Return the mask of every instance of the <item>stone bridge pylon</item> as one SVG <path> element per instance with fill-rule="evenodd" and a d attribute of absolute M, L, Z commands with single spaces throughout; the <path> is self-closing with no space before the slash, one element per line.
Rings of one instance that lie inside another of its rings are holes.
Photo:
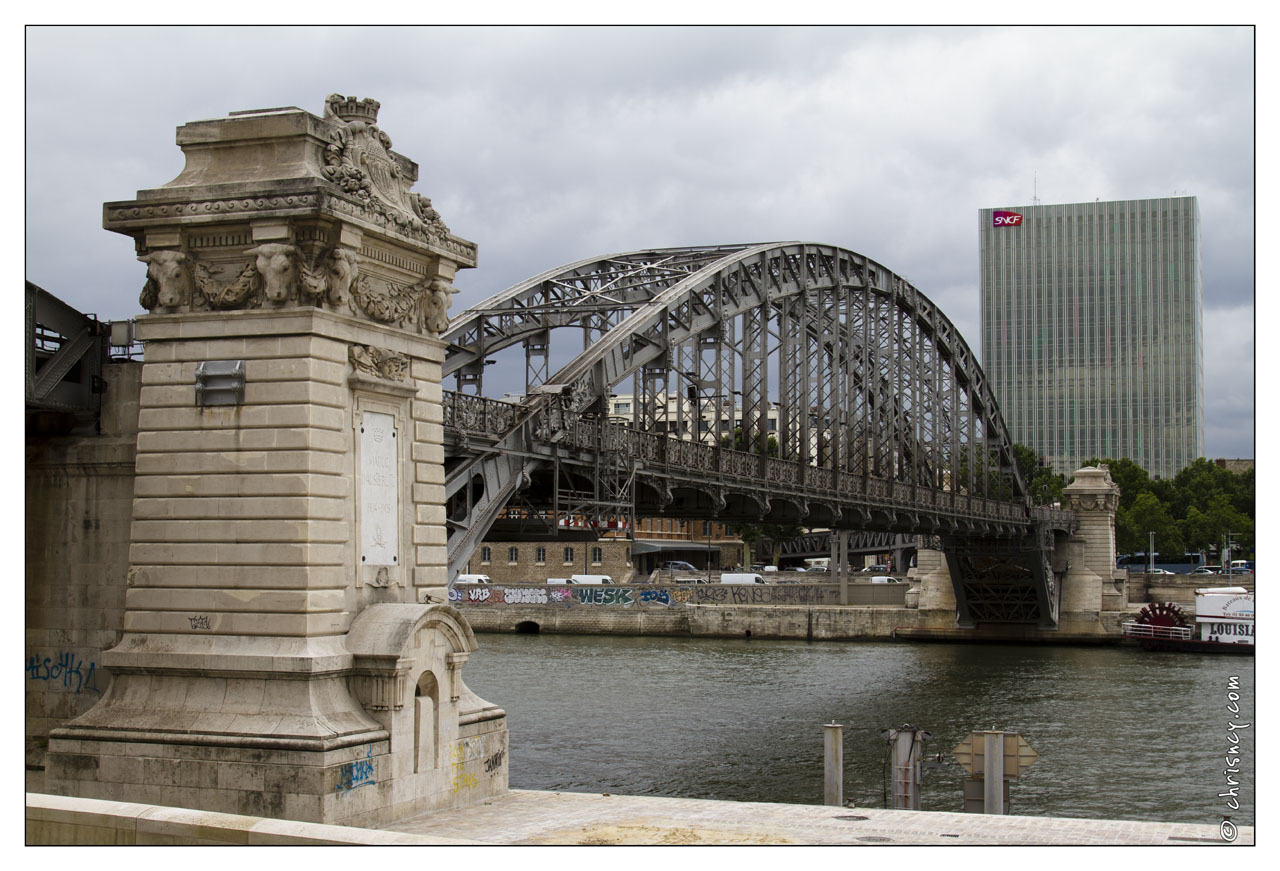
<path fill-rule="evenodd" d="M 507 790 L 505 713 L 470 693 L 460 673 L 476 641 L 462 616 L 428 592 L 446 583 L 440 331 L 445 327 L 455 271 L 476 265 L 476 245 L 451 233 L 427 198 L 411 190 L 419 170 L 377 125 L 378 102 L 332 95 L 321 117 L 296 108 L 243 112 L 178 128 L 187 166 L 174 181 L 104 207 L 104 227 L 132 237 L 146 271 L 136 332 L 145 344 L 125 620 L 119 643 L 101 656 L 115 680 L 96 707 L 52 733 L 46 781 L 51 792 L 331 823 L 365 824 L 429 808 L 467 805 Z"/>

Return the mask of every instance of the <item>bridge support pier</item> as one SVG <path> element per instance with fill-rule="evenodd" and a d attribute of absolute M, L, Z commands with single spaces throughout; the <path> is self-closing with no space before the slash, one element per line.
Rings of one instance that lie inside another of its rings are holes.
<path fill-rule="evenodd" d="M 1116 570 L 1115 518 L 1119 502 L 1120 489 L 1112 480 L 1106 466 L 1081 468 L 1074 473 L 1074 481 L 1063 490 L 1065 505 L 1075 513 L 1079 524 L 1067 545 L 1067 571 L 1063 580 L 1061 610 L 1079 620 L 1095 620 L 1106 604 L 1117 610 L 1114 581 L 1124 579 L 1125 573 Z"/>
<path fill-rule="evenodd" d="M 170 184 L 105 208 L 106 228 L 132 236 L 148 271 L 137 330 L 145 348 L 123 637 L 101 659 L 115 677 L 98 705 L 51 734 L 46 780 L 52 793 L 326 823 L 371 824 L 431 808 L 465 806 L 507 790 L 505 714 L 468 691 L 460 673 L 476 641 L 461 614 L 428 598 L 446 582 L 441 364 L 445 348 L 439 340 L 456 268 L 474 265 L 474 246 L 450 234 L 426 200 L 408 192 L 418 170 L 375 126 L 378 103 L 333 95 L 323 119 L 294 108 L 243 113 L 178 129 L 188 168 Z"/>
<path fill-rule="evenodd" d="M 915 573 L 919 585 L 918 598 L 918 610 L 923 611 L 935 611 L 956 614 L 957 606 L 950 572 L 943 552 L 935 550 L 921 548 L 917 550 Z"/>

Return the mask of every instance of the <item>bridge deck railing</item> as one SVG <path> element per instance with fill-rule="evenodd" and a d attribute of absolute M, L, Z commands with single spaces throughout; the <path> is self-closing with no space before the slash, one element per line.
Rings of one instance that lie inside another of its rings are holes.
<path fill-rule="evenodd" d="M 449 391 L 444 393 L 444 427 L 496 439 L 503 436 L 533 415 L 557 415 L 556 427 L 564 433 L 563 444 L 588 452 L 600 450 L 622 453 L 656 469 L 679 474 L 697 473 L 756 487 L 760 482 L 810 498 L 849 499 L 879 504 L 889 509 L 904 506 L 1014 523 L 1025 523 L 1028 519 L 1025 505 L 821 467 L 783 458 L 767 457 L 762 464 L 759 455 L 660 433 L 638 431 L 626 426 L 564 412 L 549 404 L 517 404 Z"/>

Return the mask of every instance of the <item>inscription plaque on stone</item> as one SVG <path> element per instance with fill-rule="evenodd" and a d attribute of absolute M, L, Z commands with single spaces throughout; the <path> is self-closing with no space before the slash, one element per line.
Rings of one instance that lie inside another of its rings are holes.
<path fill-rule="evenodd" d="M 399 516 L 398 505 L 398 470 L 395 422 L 393 415 L 366 411 L 363 415 L 360 429 L 361 565 L 397 565 Z"/>

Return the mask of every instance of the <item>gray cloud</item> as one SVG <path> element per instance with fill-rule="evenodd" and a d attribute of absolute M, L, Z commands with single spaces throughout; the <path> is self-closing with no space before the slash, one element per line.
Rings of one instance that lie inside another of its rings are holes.
<path fill-rule="evenodd" d="M 801 239 L 837 244 L 869 255 L 907 276 L 943 308 L 979 350 L 977 214 L 980 207 L 1029 204 L 1035 183 L 1043 203 L 1148 197 L 1185 192 L 1198 196 L 1202 213 L 1206 324 L 1252 317 L 1253 300 L 1253 31 L 1243 28 L 129 28 L 29 28 L 27 96 L 27 277 L 70 303 L 107 319 L 132 316 L 144 275 L 128 240 L 101 230 L 101 205 L 173 179 L 183 164 L 173 138 L 177 125 L 242 109 L 296 105 L 318 114 L 328 92 L 376 97 L 384 104 L 379 123 L 422 169 L 417 189 L 429 195 L 454 231 L 479 243 L 481 266 L 458 276 L 461 307 L 559 263 L 595 254 L 654 246 Z M 1233 369 L 1206 369 L 1208 452 L 1215 456 L 1252 456 L 1252 392 L 1227 381 L 1252 365 L 1252 345 L 1233 347 Z"/>

